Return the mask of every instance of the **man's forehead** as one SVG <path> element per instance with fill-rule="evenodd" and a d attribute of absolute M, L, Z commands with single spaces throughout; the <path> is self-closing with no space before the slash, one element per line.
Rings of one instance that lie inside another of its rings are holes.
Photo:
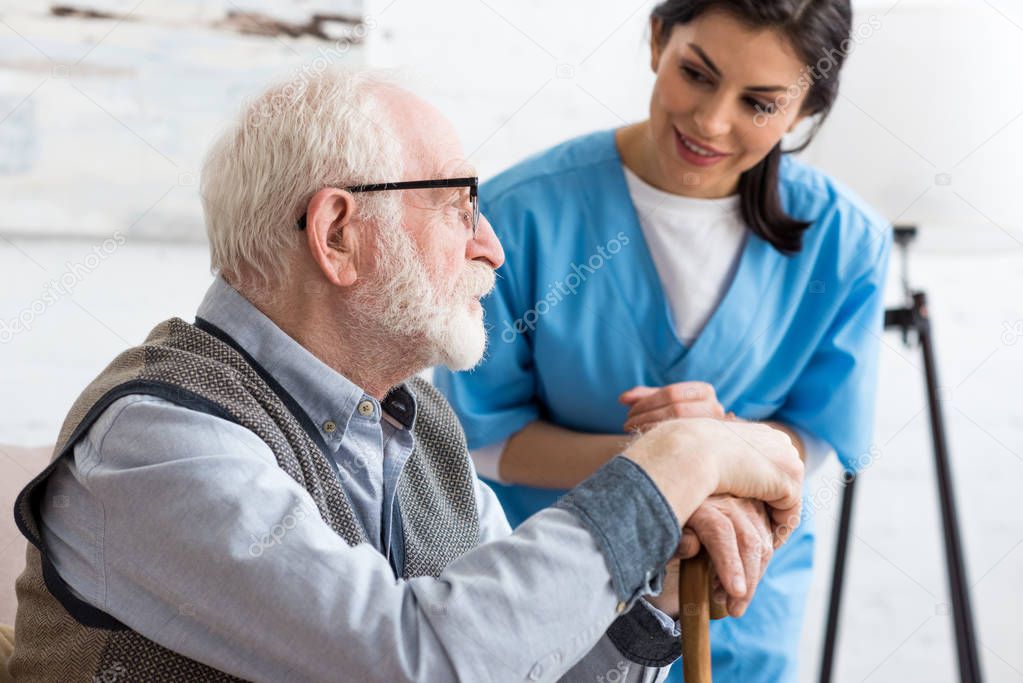
<path fill-rule="evenodd" d="M 466 159 L 456 132 L 452 125 L 436 107 L 411 92 L 395 87 L 389 87 L 381 94 L 389 110 L 395 134 L 401 137 L 406 151 L 408 170 L 424 177 L 456 177 L 473 176 L 477 174 L 475 167 Z"/>
<path fill-rule="evenodd" d="M 451 178 L 477 176 L 477 169 L 465 156 L 461 146 L 452 128 L 449 135 L 439 135 L 415 138 L 407 142 L 406 149 L 409 159 L 408 170 L 417 174 L 424 179 L 433 178 Z"/>
<path fill-rule="evenodd" d="M 431 145 L 428 141 L 406 148 L 407 159 L 406 168 L 407 179 L 416 180 L 473 177 L 478 175 L 475 165 L 460 156 L 461 150 L 444 149 L 437 145 Z"/>

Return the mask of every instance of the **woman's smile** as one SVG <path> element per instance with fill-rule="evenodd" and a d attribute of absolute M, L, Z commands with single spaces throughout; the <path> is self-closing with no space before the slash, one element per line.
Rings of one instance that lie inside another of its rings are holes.
<path fill-rule="evenodd" d="M 730 155 L 717 149 L 698 142 L 693 138 L 682 133 L 676 126 L 674 130 L 677 150 L 681 158 L 688 163 L 705 168 L 716 164 Z"/>

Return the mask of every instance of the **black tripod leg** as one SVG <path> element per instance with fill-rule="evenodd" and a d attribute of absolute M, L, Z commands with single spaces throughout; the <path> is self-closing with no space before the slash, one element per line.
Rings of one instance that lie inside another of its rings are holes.
<path fill-rule="evenodd" d="M 921 320 L 918 329 L 925 365 L 929 410 L 945 545 L 945 550 L 960 675 L 962 683 L 980 683 L 982 679 L 963 555 L 942 414 L 938 393 L 938 379 L 929 322 L 927 316 L 926 299 L 923 293 L 917 293 L 914 297 L 914 303 Z"/>
<path fill-rule="evenodd" d="M 855 489 L 856 476 L 847 474 L 845 487 L 843 491 L 840 518 L 835 548 L 835 555 L 823 653 L 820 676 L 820 683 L 830 683 L 832 674 L 846 562 Z"/>

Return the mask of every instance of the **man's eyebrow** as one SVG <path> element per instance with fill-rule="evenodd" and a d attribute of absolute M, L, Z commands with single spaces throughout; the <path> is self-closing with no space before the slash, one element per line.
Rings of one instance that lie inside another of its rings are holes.
<path fill-rule="evenodd" d="M 719 69 L 704 51 L 704 50 L 694 43 L 686 44 L 698 55 L 708 69 L 717 77 L 721 77 L 721 73 Z M 786 90 L 786 86 L 773 85 L 768 86 L 749 86 L 744 89 L 751 92 L 761 92 L 765 93 L 782 91 Z"/>
<path fill-rule="evenodd" d="M 459 157 L 453 157 L 443 161 L 436 159 L 432 165 L 433 171 L 433 177 L 437 179 L 448 179 L 466 177 L 473 177 L 477 175 L 477 171 L 474 165 L 467 159 Z"/>
<path fill-rule="evenodd" d="M 479 174 L 476 169 L 471 163 L 466 162 L 455 165 L 448 165 L 439 171 L 438 178 L 450 178 L 475 177 Z"/>

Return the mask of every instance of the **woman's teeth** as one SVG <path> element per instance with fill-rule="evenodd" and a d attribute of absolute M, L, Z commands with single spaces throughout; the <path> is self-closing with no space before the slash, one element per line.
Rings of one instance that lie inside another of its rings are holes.
<path fill-rule="evenodd" d="M 719 156 L 716 154 L 708 151 L 691 143 L 685 138 L 680 137 L 684 146 L 691 151 L 701 156 L 710 157 Z"/>

